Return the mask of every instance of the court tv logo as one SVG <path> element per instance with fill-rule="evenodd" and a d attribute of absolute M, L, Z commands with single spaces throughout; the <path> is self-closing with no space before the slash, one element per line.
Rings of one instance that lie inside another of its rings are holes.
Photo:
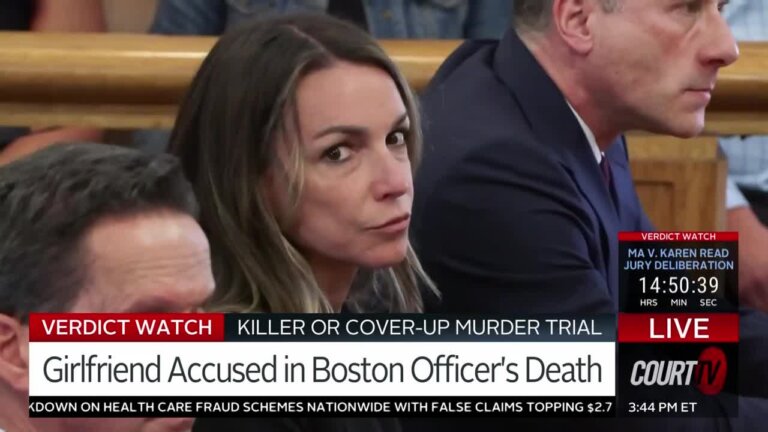
<path fill-rule="evenodd" d="M 710 396 L 719 394 L 723 388 L 726 380 L 728 366 L 725 354 L 719 347 L 711 346 L 704 349 L 700 354 L 697 360 L 636 360 L 632 368 L 630 383 L 634 386 L 657 386 L 661 387 L 676 386 L 695 386 L 702 394 Z"/>

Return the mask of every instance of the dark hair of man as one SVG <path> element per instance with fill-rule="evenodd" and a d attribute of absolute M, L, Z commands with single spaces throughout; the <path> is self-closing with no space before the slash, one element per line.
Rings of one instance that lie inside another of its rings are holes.
<path fill-rule="evenodd" d="M 184 177 L 177 159 L 169 155 L 152 155 L 125 148 L 100 144 L 72 143 L 55 145 L 0 168 L 0 312 L 26 321 L 30 312 L 65 311 L 72 305 L 88 273 L 80 245 L 86 231 L 104 217 L 128 216 L 144 212 L 166 209 L 197 217 L 197 204 L 190 185 Z"/>

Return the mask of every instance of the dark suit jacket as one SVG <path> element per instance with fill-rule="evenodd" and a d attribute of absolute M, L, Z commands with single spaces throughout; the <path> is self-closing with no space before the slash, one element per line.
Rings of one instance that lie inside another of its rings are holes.
<path fill-rule="evenodd" d="M 606 153 L 612 168 L 614 191 L 609 191 L 601 175 L 600 169 L 578 122 L 561 93 L 513 31 L 499 42 L 467 42 L 451 55 L 435 77 L 423 99 L 425 131 L 425 157 L 417 175 L 412 229 L 415 245 L 426 268 L 444 294 L 441 310 L 485 312 L 616 312 L 618 304 L 618 246 L 615 235 L 619 230 L 648 231 L 653 229 L 641 208 L 629 173 L 625 142 L 619 138 Z"/>
<path fill-rule="evenodd" d="M 606 187 L 597 162 L 580 125 L 562 94 L 513 30 L 508 32 L 501 41 L 474 41 L 465 43 L 444 62 L 423 97 L 425 156 L 417 174 L 412 227 L 413 242 L 425 268 L 442 293 L 442 300 L 428 308 L 433 311 L 451 312 L 548 313 L 618 312 L 618 231 L 653 231 L 639 203 L 628 167 L 625 141 L 619 138 L 606 153 L 612 169 L 613 189 Z M 768 323 L 764 316 L 749 314 L 748 320 L 755 321 L 750 334 L 742 329 L 742 341 L 748 333 L 755 354 L 740 371 L 765 388 Z M 714 419 L 639 420 L 631 424 L 637 430 L 739 430 L 737 423 Z M 619 424 L 609 421 L 590 424 L 591 430 L 613 430 Z M 556 430 L 570 423 L 553 421 L 546 424 Z M 765 415 L 765 409 L 743 413 Z M 535 428 L 544 425 L 534 420 Z M 758 385 L 751 386 L 759 393 Z"/>

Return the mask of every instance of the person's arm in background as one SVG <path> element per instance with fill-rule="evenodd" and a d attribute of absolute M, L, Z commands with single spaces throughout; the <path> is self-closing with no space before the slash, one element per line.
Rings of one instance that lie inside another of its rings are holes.
<path fill-rule="evenodd" d="M 727 230 L 739 231 L 739 298 L 742 303 L 763 311 L 768 311 L 768 228 L 762 224 L 750 207 L 747 201 L 734 182 L 729 176 L 727 186 L 726 198 L 727 216 Z"/>
<path fill-rule="evenodd" d="M 31 31 L 44 32 L 102 32 L 106 30 L 106 23 L 102 6 L 102 0 L 36 0 L 35 13 L 32 24 Z"/>
<path fill-rule="evenodd" d="M 469 8 L 464 26 L 464 37 L 468 39 L 499 39 L 511 22 L 513 1 L 509 0 L 470 0 L 468 6 Z"/>
<path fill-rule="evenodd" d="M 150 33 L 157 34 L 180 35 L 206 35 L 217 36 L 223 33 L 226 25 L 226 5 L 224 0 L 159 0 L 157 6 L 154 19 L 150 28 Z"/>
<path fill-rule="evenodd" d="M 32 21 L 30 31 L 43 32 L 102 32 L 106 30 L 106 25 L 101 0 L 37 0 L 35 4 L 35 15 Z M 55 143 L 63 141 L 100 141 L 103 136 L 102 130 L 91 128 L 69 127 L 37 129 L 32 129 L 30 134 L 20 137 L 9 143 L 7 147 L 0 152 L 0 164 L 7 163 Z"/>

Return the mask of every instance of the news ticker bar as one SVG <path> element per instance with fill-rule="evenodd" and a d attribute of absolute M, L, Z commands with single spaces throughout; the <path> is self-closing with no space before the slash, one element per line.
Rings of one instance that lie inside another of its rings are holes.
<path fill-rule="evenodd" d="M 481 315 L 399 314 L 373 314 L 355 315 L 319 314 L 84 314 L 31 314 L 29 324 L 31 342 L 176 342 L 228 341 L 235 342 L 287 341 L 292 342 L 315 341 L 413 341 L 417 342 L 464 341 L 470 342 L 489 341 L 540 341 L 544 342 L 565 341 L 587 342 L 616 341 L 616 315 L 569 316 L 565 315 L 537 316 Z"/>
<path fill-rule="evenodd" d="M 379 417 L 613 417 L 616 412 L 615 397 L 388 397 L 167 397 L 29 397 L 29 417 L 280 417 L 285 416 L 342 417 L 374 416 Z"/>

